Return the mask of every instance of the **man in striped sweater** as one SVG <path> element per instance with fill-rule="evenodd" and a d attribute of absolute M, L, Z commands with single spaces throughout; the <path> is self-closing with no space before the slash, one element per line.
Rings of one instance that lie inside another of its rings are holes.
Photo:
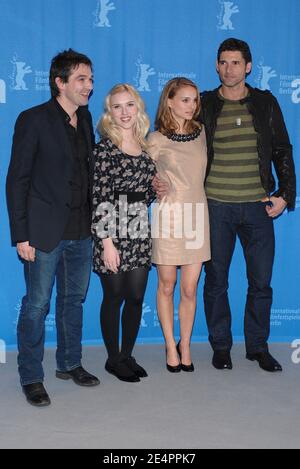
<path fill-rule="evenodd" d="M 248 44 L 240 40 L 231 38 L 224 41 L 219 47 L 217 59 L 217 70 L 222 85 L 217 89 L 202 94 L 202 116 L 206 129 L 208 153 L 208 163 L 206 185 L 210 218 L 212 260 L 205 265 L 206 275 L 204 292 L 205 310 L 210 342 L 214 352 L 212 364 L 216 369 L 232 369 L 230 352 L 232 345 L 231 322 L 231 313 L 228 298 L 228 275 L 237 236 L 240 240 L 246 262 L 248 282 L 248 292 L 245 310 L 245 325 L 246 357 L 252 361 L 257 360 L 261 368 L 269 372 L 282 371 L 281 365 L 269 354 L 267 342 L 270 330 L 270 316 L 272 300 L 272 289 L 270 285 L 274 258 L 274 236 L 273 219 L 279 216 L 286 207 L 293 210 L 295 201 L 295 173 L 292 155 L 292 149 L 281 111 L 276 98 L 268 92 L 252 88 L 244 82 L 251 71 L 252 59 Z M 272 174 L 272 164 L 274 165 L 278 179 L 279 190 L 274 193 L 275 183 Z"/>

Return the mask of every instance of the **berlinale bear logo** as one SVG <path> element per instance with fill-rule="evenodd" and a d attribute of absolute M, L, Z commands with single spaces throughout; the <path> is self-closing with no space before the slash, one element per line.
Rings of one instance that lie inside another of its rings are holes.
<path fill-rule="evenodd" d="M 234 3 L 230 1 L 218 0 L 221 5 L 221 11 L 219 15 L 218 16 L 219 21 L 218 28 L 224 30 L 234 30 L 233 24 L 231 20 L 231 16 L 234 14 L 239 13 L 239 9 L 237 5 L 234 5 Z"/>
<path fill-rule="evenodd" d="M 137 74 L 134 80 L 138 91 L 142 92 L 146 91 L 150 93 L 151 89 L 148 82 L 148 78 L 151 76 L 156 74 L 155 69 L 149 65 L 151 64 L 147 64 L 143 63 L 141 58 L 139 58 L 136 63 L 137 69 Z"/>
<path fill-rule="evenodd" d="M 270 91 L 271 89 L 269 81 L 273 78 L 277 77 L 277 75 L 276 71 L 269 66 L 264 64 L 264 59 L 262 58 L 259 63 L 258 67 L 259 71 L 258 76 L 256 80 L 256 82 L 261 90 L 266 90 Z"/>
<path fill-rule="evenodd" d="M 26 84 L 24 79 L 25 75 L 32 73 L 32 71 L 31 67 L 24 62 L 19 60 L 18 59 L 17 55 L 15 55 L 12 61 L 11 61 L 14 67 L 13 70 L 12 76 L 10 77 L 12 81 L 12 89 L 17 90 L 28 90 L 28 88 Z"/>
<path fill-rule="evenodd" d="M 111 25 L 108 18 L 108 13 L 111 11 L 116 9 L 113 2 L 111 2 L 108 0 L 100 0 L 98 2 L 96 11 L 94 13 L 95 18 L 94 26 L 99 27 L 111 27 Z"/>

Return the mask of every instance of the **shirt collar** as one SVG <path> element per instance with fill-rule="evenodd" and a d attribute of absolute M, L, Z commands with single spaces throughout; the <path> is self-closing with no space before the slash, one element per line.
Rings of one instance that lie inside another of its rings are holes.
<path fill-rule="evenodd" d="M 246 82 L 245 86 L 246 85 L 248 91 L 247 95 L 243 98 L 239 100 L 235 101 L 238 102 L 242 105 L 248 102 L 251 97 L 251 88 Z M 217 95 L 220 100 L 224 102 L 229 102 L 232 100 L 229 100 L 223 97 L 220 92 L 221 86 L 218 88 L 217 89 Z"/>
<path fill-rule="evenodd" d="M 54 101 L 57 108 L 65 123 L 69 124 L 71 120 L 71 118 L 67 112 L 65 111 L 56 98 L 54 98 Z M 78 114 L 76 110 L 77 116 L 78 121 L 79 119 L 79 112 Z"/>

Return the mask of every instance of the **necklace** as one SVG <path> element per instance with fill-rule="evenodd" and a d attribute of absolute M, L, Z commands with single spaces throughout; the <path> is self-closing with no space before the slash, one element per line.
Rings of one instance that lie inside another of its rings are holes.
<path fill-rule="evenodd" d="M 173 141 L 182 142 L 186 142 L 191 141 L 195 139 L 200 135 L 201 131 L 200 127 L 193 132 L 194 133 L 187 134 L 183 134 L 171 133 L 167 135 L 167 139 L 168 138 Z"/>
<path fill-rule="evenodd" d="M 245 89 L 243 91 L 241 96 L 237 98 L 234 99 L 232 98 L 225 97 L 222 91 L 222 87 L 221 86 L 218 90 L 219 93 L 222 98 L 229 101 L 239 101 L 243 100 L 248 96 L 249 92 L 248 88 L 246 86 Z"/>

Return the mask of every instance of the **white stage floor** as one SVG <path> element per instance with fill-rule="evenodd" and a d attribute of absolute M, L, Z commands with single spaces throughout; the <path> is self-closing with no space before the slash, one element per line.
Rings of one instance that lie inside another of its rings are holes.
<path fill-rule="evenodd" d="M 86 369 L 100 377 L 101 385 L 94 388 L 82 388 L 69 381 L 62 381 L 55 378 L 55 350 L 47 350 L 45 356 L 45 386 L 52 401 L 52 406 L 40 409 L 30 406 L 21 391 L 16 366 L 16 352 L 7 353 L 7 364 L 0 364 L 0 448 L 99 448 L 103 449 L 128 448 L 162 449 L 199 448 L 300 448 L 299 427 L 299 416 L 300 365 L 293 364 L 291 357 L 293 351 L 289 344 L 271 344 L 270 351 L 284 367 L 283 373 L 267 373 L 260 369 L 257 363 L 245 359 L 244 345 L 239 344 L 234 346 L 232 353 L 233 371 L 217 371 L 211 365 L 211 350 L 209 344 L 193 344 L 192 349 L 195 373 L 170 374 L 165 367 L 164 347 L 160 345 L 137 345 L 135 351 L 135 357 L 148 371 L 149 377 L 135 384 L 121 382 L 103 370 L 106 356 L 104 347 L 85 347 L 83 364 Z"/>

